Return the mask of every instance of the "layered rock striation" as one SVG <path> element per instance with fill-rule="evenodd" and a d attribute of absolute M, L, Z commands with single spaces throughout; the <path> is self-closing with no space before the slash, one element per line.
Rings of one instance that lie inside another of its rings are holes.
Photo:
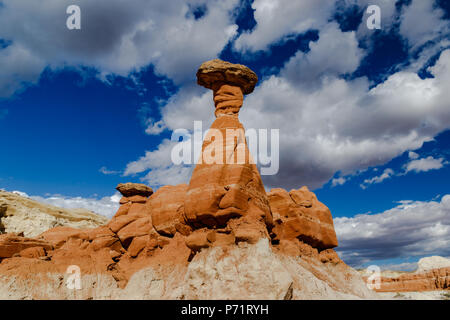
<path fill-rule="evenodd" d="M 271 190 L 268 196 L 274 220 L 274 227 L 272 230 L 275 241 L 294 241 L 292 242 L 302 241 L 312 246 L 321 250 L 333 248 L 339 246 L 334 228 L 331 212 L 323 203 L 319 202 L 315 194 L 309 191 L 306 186 L 302 188 L 288 192 L 286 190 L 279 188 Z"/>
<path fill-rule="evenodd" d="M 414 273 L 406 273 L 396 277 L 381 277 L 380 286 L 379 288 L 375 288 L 376 291 L 381 292 L 406 292 L 448 290 L 450 289 L 450 266 L 445 268 L 438 268 L 429 270 L 424 272 Z"/>
<path fill-rule="evenodd" d="M 379 283 L 379 287 L 374 289 L 379 292 L 418 292 L 429 291 L 450 290 L 450 259 L 437 256 L 433 256 L 431 257 L 426 257 L 419 260 L 417 270 L 414 272 L 404 272 L 400 274 L 392 273 L 392 276 L 386 276 L 387 272 L 383 272 Z"/>

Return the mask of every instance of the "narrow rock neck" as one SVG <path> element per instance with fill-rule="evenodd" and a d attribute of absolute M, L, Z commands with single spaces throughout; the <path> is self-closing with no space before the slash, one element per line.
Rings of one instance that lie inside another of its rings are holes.
<path fill-rule="evenodd" d="M 214 94 L 214 101 L 216 109 L 215 114 L 216 118 L 226 115 L 231 115 L 238 116 L 239 111 L 243 104 L 243 93 L 241 88 L 237 86 L 226 84 L 219 84 L 217 88 L 213 90 Z"/>

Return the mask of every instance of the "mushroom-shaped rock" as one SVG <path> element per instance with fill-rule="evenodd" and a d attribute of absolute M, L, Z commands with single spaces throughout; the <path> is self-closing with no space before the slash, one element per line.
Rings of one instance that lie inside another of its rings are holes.
<path fill-rule="evenodd" d="M 200 160 L 193 171 L 184 202 L 184 211 L 187 223 L 196 228 L 218 229 L 227 226 L 236 232 L 238 236 L 227 236 L 217 235 L 221 242 L 240 241 L 255 242 L 260 238 L 269 237 L 266 225 L 272 225 L 272 217 L 268 200 L 261 177 L 250 153 L 245 137 L 244 126 L 239 122 L 238 114 L 243 102 L 243 95 L 252 92 L 258 80 L 256 74 L 248 68 L 242 65 L 234 64 L 216 59 L 202 64 L 197 72 L 198 84 L 213 90 L 216 118 L 203 142 Z M 187 240 L 188 246 L 195 249 L 201 247 L 198 243 L 204 244 L 203 235 L 195 234 Z"/>
<path fill-rule="evenodd" d="M 257 75 L 250 69 L 244 65 L 234 64 L 219 59 L 215 59 L 203 63 L 199 68 L 197 72 L 197 83 L 209 89 L 215 90 L 217 84 L 227 84 L 239 86 L 242 90 L 243 94 L 248 94 L 253 92 L 255 86 L 258 81 Z"/>
<path fill-rule="evenodd" d="M 147 197 L 152 196 L 153 192 L 152 188 L 147 186 L 148 185 L 137 183 L 121 183 L 115 188 L 125 197 L 130 197 L 138 195 L 141 196 Z"/>

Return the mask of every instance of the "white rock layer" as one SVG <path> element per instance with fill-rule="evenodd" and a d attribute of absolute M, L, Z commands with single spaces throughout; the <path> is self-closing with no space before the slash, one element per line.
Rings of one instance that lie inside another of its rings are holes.
<path fill-rule="evenodd" d="M 76 228 L 93 228 L 107 223 L 108 218 L 96 214 L 84 209 L 66 209 L 44 204 L 16 194 L 0 190 L 0 233 L 19 233 L 23 232 L 25 237 L 34 237 L 51 228 L 59 226 L 64 226 Z"/>
<path fill-rule="evenodd" d="M 418 269 L 414 272 L 418 273 L 425 272 L 434 269 L 442 268 L 446 267 L 450 267 L 450 259 L 445 258 L 440 256 L 429 256 L 431 257 L 426 257 L 419 260 L 418 263 Z"/>

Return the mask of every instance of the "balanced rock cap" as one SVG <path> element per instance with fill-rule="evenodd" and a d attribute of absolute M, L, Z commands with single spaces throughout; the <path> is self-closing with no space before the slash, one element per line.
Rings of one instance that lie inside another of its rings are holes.
<path fill-rule="evenodd" d="M 131 197 L 137 195 L 148 197 L 153 194 L 153 192 L 152 188 L 145 185 L 146 184 L 134 183 L 121 183 L 117 185 L 116 190 L 117 190 L 125 197 Z"/>
<path fill-rule="evenodd" d="M 199 68 L 197 72 L 197 83 L 209 89 L 213 89 L 214 83 L 221 82 L 234 85 L 241 87 L 244 94 L 248 94 L 253 92 L 254 88 L 258 81 L 258 77 L 252 70 L 245 66 L 240 64 L 233 64 L 219 59 L 215 59 L 203 63 Z"/>

